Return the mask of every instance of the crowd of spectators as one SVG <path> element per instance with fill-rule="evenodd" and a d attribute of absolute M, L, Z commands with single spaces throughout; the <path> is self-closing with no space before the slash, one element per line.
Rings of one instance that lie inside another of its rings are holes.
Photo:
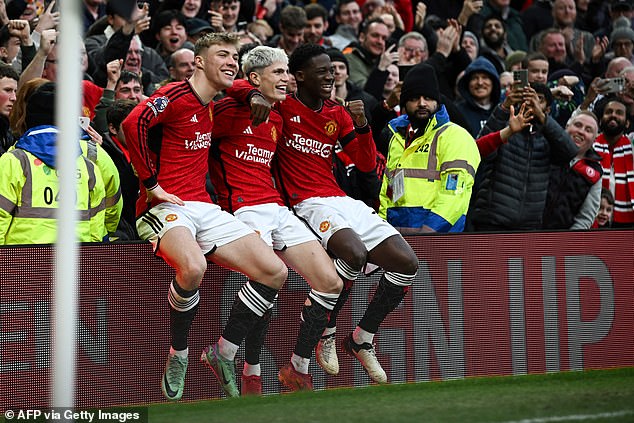
<path fill-rule="evenodd" d="M 195 66 L 193 47 L 197 39 L 209 32 L 238 32 L 244 51 L 257 45 L 279 47 L 289 55 L 303 42 L 325 46 L 334 68 L 333 99 L 343 102 L 362 99 L 378 151 L 376 172 L 362 174 L 342 152 L 334 155 L 333 168 L 338 181 L 348 194 L 379 209 L 379 192 L 391 140 L 384 134 L 389 122 L 402 115 L 400 94 L 405 75 L 418 64 L 424 62 L 434 69 L 439 90 L 438 103 L 443 105 L 451 121 L 463 127 L 475 139 L 504 129 L 523 103 L 532 121 L 491 148 L 480 149 L 481 162 L 475 176 L 465 231 L 494 230 L 582 229 L 592 227 L 634 227 L 634 28 L 634 0 L 464 0 L 320 0 L 313 2 L 294 0 L 141 0 L 131 18 L 122 16 L 107 0 L 82 0 L 84 32 L 82 52 L 83 106 L 80 115 L 90 119 L 92 127 L 84 136 L 89 141 L 103 146 L 117 170 L 123 204 L 118 228 L 109 228 L 105 239 L 137 239 L 133 210 L 139 186 L 119 126 L 131 108 L 165 84 L 190 78 Z M 59 52 L 55 43 L 60 15 L 55 0 L 0 0 L 0 155 L 7 155 L 30 129 L 25 123 L 26 108 L 42 96 L 31 98 L 34 89 L 47 82 L 55 82 Z M 526 70 L 528 87 L 521 86 L 517 70 Z M 582 225 L 570 223 L 579 212 L 586 216 Z M 0 215 L 16 214 L 10 206 L 1 205 Z M 583 132 L 580 136 L 573 125 L 577 122 Z M 289 94 L 296 88 L 292 81 L 288 85 Z M 574 195 L 560 190 L 580 190 Z"/>

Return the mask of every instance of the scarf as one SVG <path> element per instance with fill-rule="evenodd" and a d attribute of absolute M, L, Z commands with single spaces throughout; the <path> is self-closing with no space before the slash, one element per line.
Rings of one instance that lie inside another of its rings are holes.
<path fill-rule="evenodd" d="M 617 142 L 611 147 L 606 140 L 603 134 L 600 134 L 595 141 L 594 147 L 601 157 L 601 164 L 603 171 L 603 179 L 602 183 L 603 187 L 613 192 L 615 200 L 613 221 L 619 223 L 634 223 L 634 155 L 632 143 L 626 136 L 621 136 Z"/>

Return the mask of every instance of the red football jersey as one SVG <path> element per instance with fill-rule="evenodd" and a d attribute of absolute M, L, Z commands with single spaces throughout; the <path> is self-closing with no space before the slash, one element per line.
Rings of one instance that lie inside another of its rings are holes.
<path fill-rule="evenodd" d="M 269 203 L 283 204 L 279 193 L 273 184 L 271 172 L 271 162 L 281 135 L 282 122 L 281 117 L 275 110 L 271 111 L 268 122 L 256 126 L 251 125 L 250 110 L 249 106 L 230 97 L 226 97 L 214 105 L 214 114 L 217 124 L 212 129 L 212 143 L 209 164 L 209 173 L 218 197 L 219 206 L 232 213 L 241 207 Z"/>
<path fill-rule="evenodd" d="M 213 116 L 213 103 L 204 104 L 193 90 L 188 80 L 169 84 L 157 90 L 149 99 L 138 104 L 124 121 L 122 125 L 131 160 L 141 183 L 141 195 L 137 202 L 137 215 L 142 214 L 148 207 L 145 188 L 153 188 L 157 183 L 168 193 L 176 195 L 183 201 L 192 201 L 211 202 L 210 196 L 206 191 L 207 157 L 210 144 Z M 149 208 L 157 205 L 150 203 Z"/>
<path fill-rule="evenodd" d="M 315 111 L 307 107 L 292 94 L 283 102 L 279 103 L 278 107 L 283 121 L 283 142 L 278 145 L 276 162 L 274 171 L 279 188 L 292 206 L 308 198 L 315 197 L 346 196 L 344 192 L 338 185 L 332 171 L 334 145 L 339 141 L 343 148 L 353 159 L 357 167 L 363 171 L 371 171 L 376 165 L 376 148 L 368 126 L 355 131 L 352 119 L 346 110 L 339 104 L 327 99 L 320 110 Z"/>

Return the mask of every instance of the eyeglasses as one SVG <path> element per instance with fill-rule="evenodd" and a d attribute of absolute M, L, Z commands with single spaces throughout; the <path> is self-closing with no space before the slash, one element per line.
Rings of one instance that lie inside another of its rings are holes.
<path fill-rule="evenodd" d="M 414 54 L 418 53 L 422 53 L 423 51 L 423 49 L 419 48 L 407 47 L 403 47 L 404 51 L 410 53 L 414 53 Z"/>

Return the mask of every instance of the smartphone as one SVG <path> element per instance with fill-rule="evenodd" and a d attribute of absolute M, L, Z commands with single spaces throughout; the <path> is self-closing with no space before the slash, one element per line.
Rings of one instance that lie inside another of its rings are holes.
<path fill-rule="evenodd" d="M 90 124 L 90 118 L 88 117 L 80 116 L 79 119 L 79 124 L 82 129 L 87 130 L 87 129 Z"/>
<path fill-rule="evenodd" d="M 616 77 L 614 78 L 609 78 L 601 80 L 599 84 L 602 89 L 602 92 L 606 94 L 613 93 L 619 93 L 623 91 L 625 86 L 625 82 L 623 77 Z"/>
<path fill-rule="evenodd" d="M 528 79 L 528 73 L 527 69 L 521 69 L 517 70 L 513 70 L 513 84 L 517 87 L 524 88 L 529 86 Z"/>

